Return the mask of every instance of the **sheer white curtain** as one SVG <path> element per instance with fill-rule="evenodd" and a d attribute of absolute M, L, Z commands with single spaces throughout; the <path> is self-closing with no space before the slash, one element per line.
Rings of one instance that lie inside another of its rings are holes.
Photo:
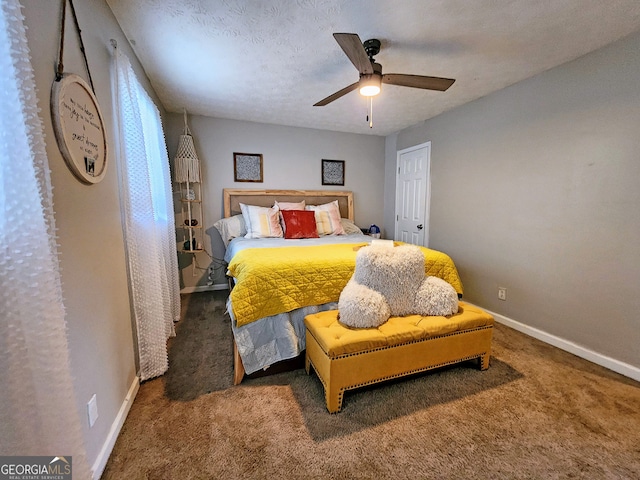
<path fill-rule="evenodd" d="M 175 335 L 173 322 L 179 320 L 180 310 L 179 281 L 177 262 L 174 214 L 168 156 L 159 111 L 136 77 L 128 58 L 116 48 L 114 52 L 114 65 L 119 145 L 118 160 L 126 246 L 130 284 L 136 326 L 141 380 L 149 379 L 163 374 L 168 369 L 167 342 L 168 337 Z"/>
<path fill-rule="evenodd" d="M 90 478 L 70 369 L 65 317 L 57 253 L 51 187 L 41 120 L 38 115 L 35 84 L 25 32 L 24 21 L 18 0 L 1 0 L 0 5 L 0 143 L 0 431 L 0 451 L 2 455 L 72 455 L 74 478 Z"/>

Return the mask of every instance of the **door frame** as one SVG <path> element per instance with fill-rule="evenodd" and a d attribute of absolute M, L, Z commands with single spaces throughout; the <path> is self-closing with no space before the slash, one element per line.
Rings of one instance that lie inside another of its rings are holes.
<path fill-rule="evenodd" d="M 399 213 L 398 209 L 401 204 L 398 197 L 400 193 L 399 177 L 400 175 L 400 160 L 402 154 L 421 149 L 426 149 L 426 175 L 424 180 L 425 194 L 425 199 L 424 212 L 422 220 L 424 227 L 424 235 L 423 246 L 428 247 L 429 243 L 430 204 L 431 194 L 431 177 L 430 173 L 431 167 L 431 140 L 423 143 L 397 151 L 396 158 L 396 178 L 394 222 L 394 238 L 398 239 L 398 227 Z"/>

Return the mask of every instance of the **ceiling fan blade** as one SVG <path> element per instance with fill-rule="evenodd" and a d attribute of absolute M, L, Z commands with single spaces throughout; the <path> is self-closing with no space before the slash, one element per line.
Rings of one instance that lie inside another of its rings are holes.
<path fill-rule="evenodd" d="M 324 106 L 332 102 L 358 88 L 359 82 L 356 82 L 340 90 L 320 101 L 312 106 Z"/>
<path fill-rule="evenodd" d="M 333 36 L 344 52 L 359 72 L 361 74 L 373 74 L 373 68 L 370 60 L 358 35 L 350 33 L 334 33 Z"/>
<path fill-rule="evenodd" d="M 393 74 L 384 74 L 382 77 L 382 82 L 387 84 L 440 91 L 446 91 L 455 81 L 455 79 L 405 74 Z"/>

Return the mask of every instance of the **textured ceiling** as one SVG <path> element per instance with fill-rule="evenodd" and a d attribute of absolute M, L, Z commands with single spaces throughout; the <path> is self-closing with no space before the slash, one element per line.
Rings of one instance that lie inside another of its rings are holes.
<path fill-rule="evenodd" d="M 632 0 L 316 0 L 106 0 L 142 64 L 165 108 L 171 112 L 187 112 L 206 116 L 385 136 L 576 58 L 640 29 L 640 1 Z M 333 32 L 357 33 L 361 39 L 378 38 L 383 45 L 375 60 L 383 65 L 383 73 L 403 73 L 456 78 L 455 84 L 445 93 L 387 85 L 373 101 L 373 129 L 366 123 L 367 103 L 355 90 L 325 107 L 312 107 L 317 101 L 358 80 L 358 73 L 333 38 Z"/>

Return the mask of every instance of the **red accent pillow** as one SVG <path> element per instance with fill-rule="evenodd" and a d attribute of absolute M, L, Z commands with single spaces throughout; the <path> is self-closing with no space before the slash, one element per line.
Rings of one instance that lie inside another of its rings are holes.
<path fill-rule="evenodd" d="M 288 239 L 319 238 L 316 225 L 315 214 L 313 211 L 299 210 L 281 210 L 281 212 L 285 226 L 285 233 L 284 237 Z"/>

